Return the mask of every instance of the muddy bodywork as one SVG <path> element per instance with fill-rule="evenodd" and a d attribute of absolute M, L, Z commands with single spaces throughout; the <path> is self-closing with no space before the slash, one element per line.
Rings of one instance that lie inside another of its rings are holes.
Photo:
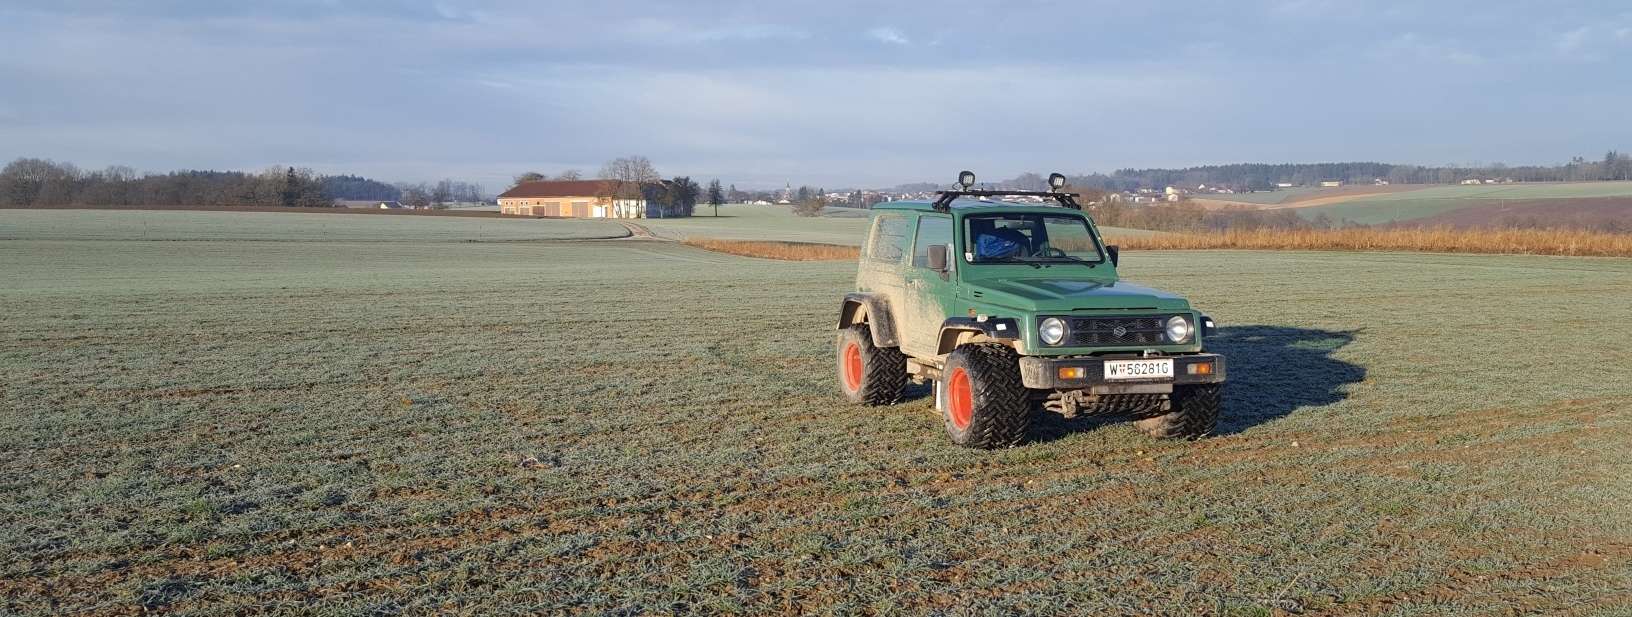
<path fill-rule="evenodd" d="M 1209 320 L 1178 295 L 1120 280 L 1115 263 L 1108 257 L 1098 263 L 978 264 L 971 261 L 961 229 L 963 217 L 990 212 L 1044 212 L 1057 215 L 1066 210 L 1056 207 L 989 203 L 959 204 L 942 213 L 926 203 L 900 202 L 876 208 L 873 228 L 863 246 L 854 292 L 844 298 L 838 326 L 842 328 L 856 322 L 861 314 L 872 324 L 876 344 L 895 344 L 920 363 L 935 365 L 959 343 L 983 340 L 1002 341 L 1024 355 L 1066 356 L 1115 353 L 1193 354 L 1203 352 Z M 1184 316 L 1196 325 L 1196 334 L 1184 342 L 1047 346 L 1038 339 L 1038 323 L 1047 317 L 1130 316 Z M 940 233 L 935 242 L 951 247 L 946 270 L 937 272 L 926 267 L 920 233 Z M 1097 228 L 1087 219 L 1095 239 L 1104 246 Z M 940 224 L 925 224 L 932 219 L 945 220 Z"/>
<path fill-rule="evenodd" d="M 1068 197 L 1058 207 L 953 199 L 945 192 L 935 203 L 898 202 L 877 207 L 860 255 L 854 291 L 842 298 L 839 316 L 838 366 L 842 390 L 851 401 L 897 400 L 906 381 L 934 382 L 936 403 L 953 443 L 978 448 L 1009 447 L 1024 441 L 1031 412 L 1038 407 L 1069 417 L 1081 414 L 1123 414 L 1135 417 L 1135 426 L 1151 436 L 1197 438 L 1215 428 L 1226 367 L 1224 357 L 1204 352 L 1213 323 L 1181 296 L 1120 280 L 1118 273 L 1119 251 L 1105 244 L 1094 222 Z"/>
<path fill-rule="evenodd" d="M 881 294 L 861 293 L 849 293 L 842 299 L 837 327 L 843 329 L 859 323 L 867 323 L 870 327 L 870 333 L 874 344 L 880 347 L 899 347 L 899 340 L 896 332 L 894 314 L 890 311 L 887 298 Z"/>

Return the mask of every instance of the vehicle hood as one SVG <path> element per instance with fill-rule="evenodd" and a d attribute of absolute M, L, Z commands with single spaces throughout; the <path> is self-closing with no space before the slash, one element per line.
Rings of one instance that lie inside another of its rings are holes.
<path fill-rule="evenodd" d="M 1187 300 L 1179 296 L 1151 288 L 1119 281 L 1099 281 L 1075 279 L 1015 279 L 1000 281 L 983 281 L 969 289 L 972 300 L 1026 310 L 1068 312 L 1077 310 L 1116 309 L 1188 310 L 1189 306 Z"/>

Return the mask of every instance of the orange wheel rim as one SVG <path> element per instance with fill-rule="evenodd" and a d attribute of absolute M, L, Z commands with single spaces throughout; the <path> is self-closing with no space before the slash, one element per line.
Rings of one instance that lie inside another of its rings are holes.
<path fill-rule="evenodd" d="M 967 429 L 972 419 L 973 407 L 971 382 L 967 373 L 962 367 L 953 371 L 948 381 L 947 404 L 948 416 L 955 427 L 960 430 Z"/>
<path fill-rule="evenodd" d="M 861 386 L 863 371 L 863 365 L 862 356 L 858 344 L 853 342 L 846 345 L 844 349 L 842 361 L 842 375 L 846 389 L 850 391 L 857 391 Z"/>

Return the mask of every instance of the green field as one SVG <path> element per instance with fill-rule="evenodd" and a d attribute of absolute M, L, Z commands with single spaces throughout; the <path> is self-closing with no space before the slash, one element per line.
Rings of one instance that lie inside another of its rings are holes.
<path fill-rule="evenodd" d="M 356 217 L 320 237 L 289 219 L 256 220 L 257 241 L 140 242 L 127 222 L 102 239 L 100 213 L 0 211 L 0 614 L 1625 614 L 1632 610 L 1632 260 L 1368 253 L 1125 252 L 1127 277 L 1185 294 L 1223 323 L 1212 347 L 1230 357 L 1223 434 L 1199 442 L 1153 442 L 1121 422 L 1043 420 L 1029 445 L 993 453 L 952 448 L 924 398 L 886 409 L 843 405 L 833 383 L 831 349 L 837 300 L 854 279 L 853 265 L 737 258 L 663 241 L 467 241 L 595 233 L 573 221 L 498 220 L 518 226 L 456 233 L 432 217 Z M 240 230 L 235 213 L 177 213 L 160 238 Z"/>
<path fill-rule="evenodd" d="M 848 245 L 860 245 L 865 238 L 870 219 L 868 210 L 829 207 L 818 217 L 800 217 L 793 214 L 791 208 L 779 205 L 761 206 L 742 204 L 732 204 L 720 207 L 718 217 L 712 216 L 713 208 L 699 206 L 694 217 L 671 219 L 648 219 L 639 221 L 660 236 L 674 239 L 705 238 L 736 240 L 770 240 Z M 1102 227 L 1102 234 L 1111 237 L 1124 237 L 1160 233 L 1143 230 Z"/>
<path fill-rule="evenodd" d="M 628 230 L 614 221 L 589 219 L 559 220 L 364 214 L 199 211 L 134 210 L 42 210 L 0 209 L 0 239 L 225 241 L 230 240 L 274 241 L 512 241 L 602 238 L 628 235 Z"/>
<path fill-rule="evenodd" d="M 1299 214 L 1309 218 L 1324 214 L 1334 221 L 1348 220 L 1364 224 L 1374 224 L 1423 218 L 1461 208 L 1501 204 L 1505 201 L 1602 197 L 1632 197 L 1632 182 L 1594 182 L 1590 183 L 1546 183 L 1497 185 L 1441 186 L 1418 190 L 1377 195 L 1331 204 L 1297 209 Z"/>

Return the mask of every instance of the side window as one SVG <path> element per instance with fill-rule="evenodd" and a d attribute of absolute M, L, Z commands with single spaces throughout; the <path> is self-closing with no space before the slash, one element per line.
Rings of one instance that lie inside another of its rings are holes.
<path fill-rule="evenodd" d="M 920 268 L 928 267 L 928 246 L 933 245 L 951 245 L 953 240 L 953 226 L 951 217 L 935 216 L 925 216 L 919 219 L 917 235 L 915 239 L 912 266 Z"/>
<path fill-rule="evenodd" d="M 868 258 L 873 261 L 899 263 L 905 255 L 910 237 L 911 227 L 907 219 L 897 215 L 883 215 L 876 220 L 872 237 L 870 241 Z"/>

